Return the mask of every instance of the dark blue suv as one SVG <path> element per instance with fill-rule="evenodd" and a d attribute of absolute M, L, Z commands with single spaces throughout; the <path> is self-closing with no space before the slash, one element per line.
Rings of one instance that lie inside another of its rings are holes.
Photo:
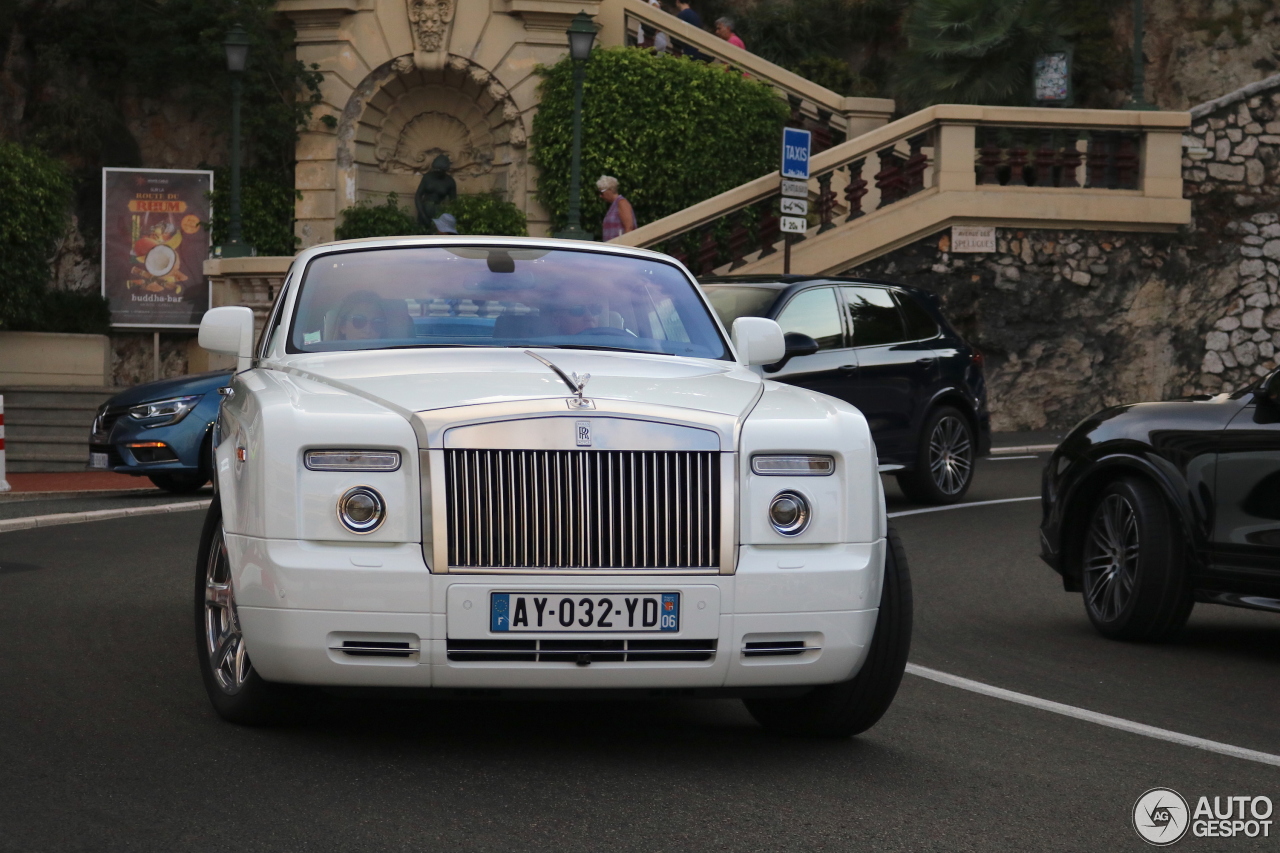
<path fill-rule="evenodd" d="M 117 394 L 100 408 L 91 428 L 89 468 L 147 477 L 158 487 L 176 493 L 195 492 L 212 478 L 210 430 L 218 415 L 221 398 L 217 390 L 230 383 L 232 371 L 217 371 L 142 384 Z"/>
<path fill-rule="evenodd" d="M 764 367 L 765 378 L 808 388 L 849 402 L 863 411 L 876 443 L 881 472 L 894 472 L 906 496 L 920 503 L 953 503 L 964 495 L 972 481 L 975 459 L 990 451 L 990 424 L 981 352 L 966 343 L 941 314 L 936 297 L 923 289 L 883 282 L 841 277 L 774 276 L 724 276 L 701 279 L 705 293 L 727 328 L 740 316 L 758 316 L 777 320 L 787 339 L 787 352 L 782 361 Z"/>

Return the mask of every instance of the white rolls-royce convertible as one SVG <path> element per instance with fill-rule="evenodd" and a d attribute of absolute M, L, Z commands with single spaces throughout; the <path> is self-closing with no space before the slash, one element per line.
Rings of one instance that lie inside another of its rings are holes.
<path fill-rule="evenodd" d="M 871 727 L 891 704 L 904 670 L 911 636 L 912 590 L 902 547 L 887 525 L 875 448 L 860 411 L 823 394 L 766 380 L 754 369 L 812 349 L 812 340 L 787 341 L 771 319 L 741 318 L 727 335 L 688 271 L 664 254 L 587 242 L 450 236 L 354 241 L 319 246 L 299 253 L 254 345 L 254 317 L 248 307 L 215 307 L 202 319 L 199 344 L 238 359 L 215 429 L 216 493 L 202 535 L 194 596 L 199 657 L 208 694 L 221 717 L 248 725 L 279 720 L 311 686 L 401 686 L 451 693 L 734 696 L 770 730 L 845 737 Z"/>

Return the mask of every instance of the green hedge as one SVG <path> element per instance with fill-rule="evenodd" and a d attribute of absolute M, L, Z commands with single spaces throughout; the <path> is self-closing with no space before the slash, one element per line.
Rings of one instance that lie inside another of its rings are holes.
<path fill-rule="evenodd" d="M 37 149 L 0 141 L 0 328 L 29 328 L 40 313 L 50 276 L 48 261 L 66 227 L 72 194 L 71 180 L 62 164 Z"/>
<path fill-rule="evenodd" d="M 517 206 L 495 194 L 472 194 L 459 196 L 445 206 L 444 211 L 455 215 L 460 235 L 527 236 L 527 224 L 525 215 Z M 428 233 L 419 225 L 414 209 L 400 207 L 396 193 L 390 193 L 384 203 L 361 202 L 343 211 L 341 224 L 336 228 L 335 235 L 339 240 L 394 236 L 408 236 Z"/>
<path fill-rule="evenodd" d="M 460 195 L 446 205 L 444 212 L 455 215 L 459 233 L 466 235 L 528 236 L 526 215 L 514 204 L 496 194 Z"/>
<path fill-rule="evenodd" d="M 626 47 L 594 50 L 586 68 L 583 119 L 583 227 L 598 236 L 606 209 L 593 184 L 602 173 L 618 177 L 621 193 L 632 203 L 641 225 L 669 215 L 778 168 L 780 132 L 790 110 L 768 86 L 717 66 Z M 550 212 L 555 230 L 563 227 L 567 216 L 572 124 L 572 62 L 567 58 L 542 71 L 541 100 L 532 129 L 533 160 L 541 170 L 537 195 Z"/>
<path fill-rule="evenodd" d="M 250 169 L 242 172 L 241 214 L 243 238 L 260 255 L 285 256 L 295 254 L 299 243 L 293 229 L 295 202 L 302 194 L 294 188 L 291 176 L 274 169 Z M 212 246 L 222 245 L 228 238 L 231 181 L 229 167 L 215 168 L 212 224 Z"/>
<path fill-rule="evenodd" d="M 364 201 L 342 211 L 342 222 L 335 228 L 335 237 L 340 240 L 395 236 L 408 236 L 422 234 L 424 230 L 419 226 L 414 211 L 399 206 L 397 193 L 390 193 L 383 204 Z"/>

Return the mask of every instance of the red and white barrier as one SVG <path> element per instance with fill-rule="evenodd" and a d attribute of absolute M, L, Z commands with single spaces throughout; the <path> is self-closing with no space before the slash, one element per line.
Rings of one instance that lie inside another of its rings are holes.
<path fill-rule="evenodd" d="M 0 395 L 0 492 L 9 491 L 11 487 L 5 478 L 5 440 L 3 395 Z"/>

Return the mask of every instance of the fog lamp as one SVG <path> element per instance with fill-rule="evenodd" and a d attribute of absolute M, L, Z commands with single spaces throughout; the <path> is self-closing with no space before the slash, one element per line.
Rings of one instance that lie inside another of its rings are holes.
<path fill-rule="evenodd" d="M 769 517 L 772 525 L 777 532 L 785 536 L 796 536 L 805 530 L 811 518 L 811 511 L 807 500 L 796 491 L 785 490 L 775 495 L 770 504 Z"/>
<path fill-rule="evenodd" d="M 346 491 L 338 501 L 337 512 L 339 519 L 346 528 L 357 534 L 366 534 L 375 531 L 385 519 L 385 504 L 381 495 L 369 486 L 357 486 Z"/>

